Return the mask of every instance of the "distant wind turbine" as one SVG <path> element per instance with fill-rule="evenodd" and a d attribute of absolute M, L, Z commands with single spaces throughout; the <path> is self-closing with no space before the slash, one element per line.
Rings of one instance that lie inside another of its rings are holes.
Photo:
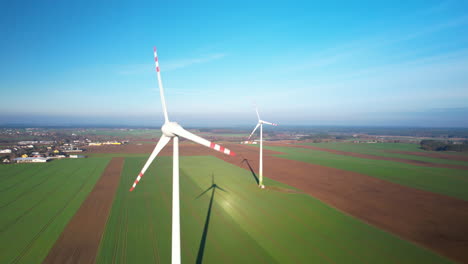
<path fill-rule="evenodd" d="M 266 187 L 263 184 L 263 124 L 274 125 L 272 126 L 277 126 L 277 124 L 265 121 L 260 119 L 260 118 L 257 107 L 255 108 L 258 119 L 258 122 L 256 126 L 250 135 L 248 139 L 249 140 L 257 129 L 259 126 L 260 128 L 260 149 L 259 168 L 259 187 L 263 189 Z"/>
<path fill-rule="evenodd" d="M 150 165 L 159 153 L 167 144 L 173 138 L 173 176 L 172 209 L 172 247 L 171 260 L 173 264 L 180 264 L 181 260 L 180 247 L 180 219 L 179 174 L 179 137 L 185 138 L 202 145 L 231 156 L 235 156 L 235 153 L 226 148 L 202 138 L 183 129 L 178 123 L 169 121 L 162 82 L 161 80 L 159 64 L 156 49 L 154 46 L 154 57 L 162 105 L 165 121 L 161 129 L 162 131 L 162 135 L 156 146 L 131 187 L 130 191 L 132 192 Z"/>

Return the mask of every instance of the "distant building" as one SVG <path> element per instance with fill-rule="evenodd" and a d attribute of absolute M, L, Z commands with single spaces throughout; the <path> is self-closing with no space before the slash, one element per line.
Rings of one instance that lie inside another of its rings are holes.
<path fill-rule="evenodd" d="M 53 159 L 57 159 L 66 158 L 66 156 L 64 155 L 57 155 L 53 156 L 49 156 L 46 158 Z"/>
<path fill-rule="evenodd" d="M 12 150 L 10 149 L 2 149 L 4 150 L 0 150 L 0 153 L 12 153 Z"/>
<path fill-rule="evenodd" d="M 16 162 L 17 163 L 44 163 L 50 160 L 49 158 L 37 157 L 38 158 L 32 157 L 28 157 L 26 158 L 16 158 L 12 160 Z"/>
<path fill-rule="evenodd" d="M 106 145 L 121 145 L 121 142 L 113 141 L 106 141 L 108 142 L 104 142 L 101 144 Z"/>
<path fill-rule="evenodd" d="M 69 155 L 69 158 L 86 158 L 86 156 L 82 155 Z"/>
<path fill-rule="evenodd" d="M 40 143 L 37 141 L 21 141 L 17 143 L 19 144 L 17 145 L 27 145 Z"/>

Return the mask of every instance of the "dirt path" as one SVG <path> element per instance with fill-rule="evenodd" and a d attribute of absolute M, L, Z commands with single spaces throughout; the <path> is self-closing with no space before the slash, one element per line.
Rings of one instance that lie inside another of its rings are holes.
<path fill-rule="evenodd" d="M 264 161 L 264 172 L 267 177 L 287 184 L 297 188 L 314 197 L 346 213 L 363 220 L 368 223 L 421 245 L 447 257 L 468 264 L 468 202 L 454 198 L 408 187 L 361 174 L 292 160 L 288 160 L 266 154 Z M 241 162 L 246 158 L 256 173 L 258 169 L 258 148 L 240 145 L 227 145 L 233 150 L 237 152 L 238 156 L 231 158 L 215 154 L 223 160 L 250 171 L 246 162 Z"/>
<path fill-rule="evenodd" d="M 124 158 L 113 158 L 109 163 L 104 172 L 88 196 L 74 216 L 70 221 L 50 251 L 43 263 L 55 263 L 59 264 L 66 263 L 94 263 L 97 253 L 99 245 L 112 204 L 120 179 L 120 174 L 124 162 Z"/>
<path fill-rule="evenodd" d="M 465 155 L 453 155 L 444 153 L 434 152 L 421 152 L 413 151 L 415 152 L 409 151 L 389 151 L 387 152 L 394 153 L 421 156 L 425 157 L 436 158 L 452 160 L 464 161 L 468 161 L 468 155 L 464 156 Z"/>
<path fill-rule="evenodd" d="M 290 147 L 310 149 L 315 150 L 327 152 L 335 154 L 355 157 L 375 160 L 379 160 L 392 161 L 409 164 L 412 165 L 429 167 L 446 168 L 468 170 L 468 166 L 453 164 L 445 164 L 429 162 L 417 160 L 399 158 L 391 157 L 377 156 L 379 155 L 362 154 L 353 152 L 342 151 L 338 150 L 323 148 L 313 146 L 301 145 L 296 145 L 288 144 L 290 145 L 278 144 L 270 144 L 268 145 L 275 146 Z M 401 152 L 401 154 L 409 154 L 405 153 Z"/>

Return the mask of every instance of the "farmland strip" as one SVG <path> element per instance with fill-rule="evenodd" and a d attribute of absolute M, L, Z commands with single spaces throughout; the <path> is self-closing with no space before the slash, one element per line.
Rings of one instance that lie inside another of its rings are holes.
<path fill-rule="evenodd" d="M 124 160 L 123 158 L 113 158 L 108 165 L 103 174 L 93 189 L 69 223 L 53 247 L 44 261 L 44 263 L 94 263 L 106 221 L 108 217 L 115 193 L 119 183 L 120 175 Z"/>
<path fill-rule="evenodd" d="M 433 163 L 425 161 L 417 160 L 407 159 L 392 157 L 388 157 L 375 155 L 358 153 L 338 150 L 317 147 L 313 146 L 303 145 L 293 145 L 287 145 L 287 147 L 303 148 L 327 152 L 334 154 L 354 157 L 367 159 L 378 160 L 392 161 L 404 163 L 417 166 L 421 166 L 443 168 L 457 169 L 464 170 L 468 170 L 468 166 L 452 164 Z M 284 147 L 284 144 L 269 144 L 272 146 L 280 146 Z M 465 178 L 461 180 L 466 180 Z"/>
<path fill-rule="evenodd" d="M 40 236 L 55 220 L 68 206 L 84 188 L 87 182 L 87 181 L 88 180 L 84 181 L 83 182 L 78 189 L 70 198 L 64 205 L 64 206 L 59 209 L 52 217 L 41 229 L 32 239 L 22 251 L 13 261 L 12 263 L 18 263 L 23 258 L 34 243 Z M 89 175 L 88 178 L 92 176 L 92 174 Z"/>
<path fill-rule="evenodd" d="M 461 155 L 436 152 L 427 152 L 407 151 L 402 151 L 388 150 L 384 152 L 403 154 L 420 156 L 425 157 L 435 158 L 451 160 L 464 161 L 468 161 L 468 155 Z"/>
<path fill-rule="evenodd" d="M 17 222 L 31 211 L 38 206 L 45 200 L 51 196 L 60 189 L 60 183 L 56 183 L 58 184 L 53 187 L 53 189 L 48 192 L 40 199 L 39 199 L 30 207 L 16 217 L 0 228 L 0 233 L 2 233 L 9 229 L 11 226 Z M 76 169 L 74 172 L 68 175 L 67 179 L 74 175 L 80 169 Z"/>

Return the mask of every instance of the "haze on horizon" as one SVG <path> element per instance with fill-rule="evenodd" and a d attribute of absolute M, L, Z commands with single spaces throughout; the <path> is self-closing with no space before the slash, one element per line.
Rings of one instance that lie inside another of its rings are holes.
<path fill-rule="evenodd" d="M 72 125 L 77 124 L 158 126 L 163 120 L 151 48 L 157 45 L 168 106 L 174 120 L 189 125 L 251 125 L 257 121 L 252 103 L 258 104 L 263 118 L 285 125 L 316 125 L 468 127 L 468 2 L 460 0 L 447 1 L 429 0 L 383 3 L 376 1 L 330 1 L 324 2 L 296 1 L 284 2 L 266 1 L 222 3 L 217 1 L 167 3 L 159 1 L 97 3 L 93 1 L 57 2 L 4 3 L 0 25 L 2 36 L 0 43 L 0 84 L 0 124 Z"/>

